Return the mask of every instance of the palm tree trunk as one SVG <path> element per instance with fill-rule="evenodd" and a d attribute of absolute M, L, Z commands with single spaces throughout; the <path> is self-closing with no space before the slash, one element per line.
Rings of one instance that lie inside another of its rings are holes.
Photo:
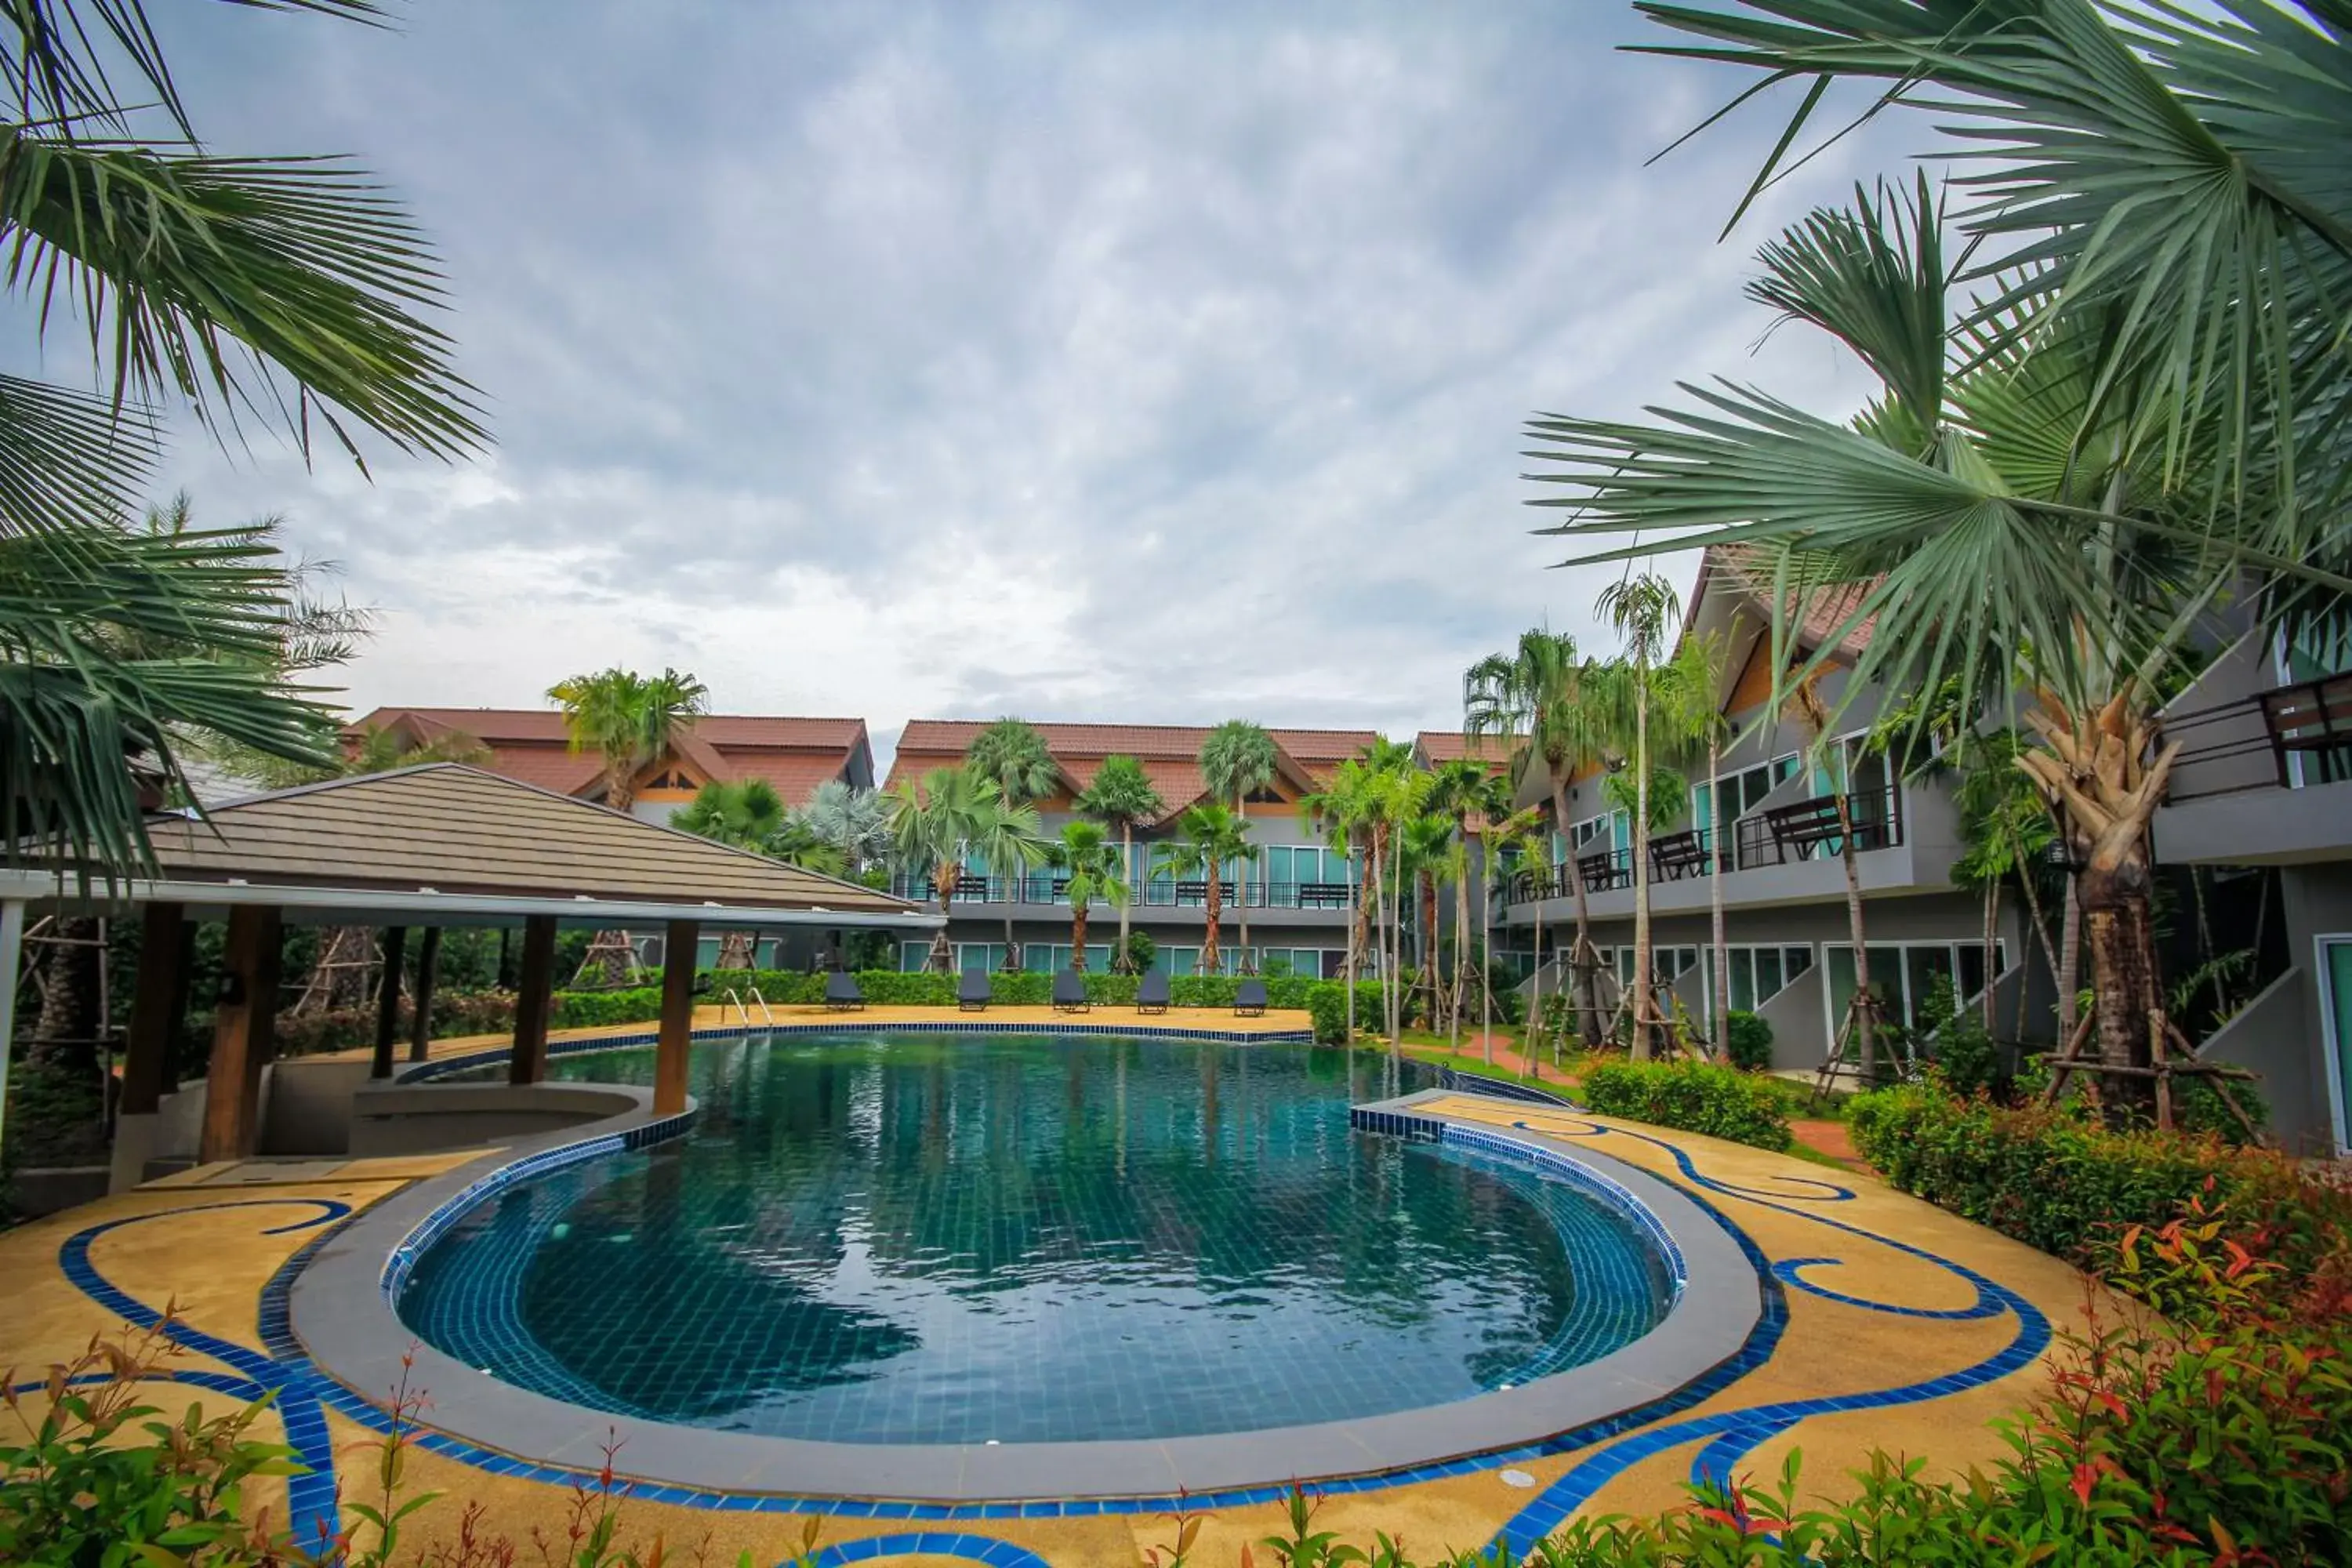
<path fill-rule="evenodd" d="M 1119 905 L 1118 946 L 1112 967 L 1114 973 L 1127 973 L 1132 968 L 1128 956 L 1130 930 L 1130 910 L 1134 896 L 1131 892 L 1129 900 Z M 1135 879 L 1131 820 L 1122 823 L 1123 862 L 1122 879 Z"/>
<path fill-rule="evenodd" d="M 2000 884 L 1997 877 L 1987 880 L 1981 942 L 1981 965 L 1984 977 L 1980 1012 L 1982 1025 L 1989 1037 L 1995 1031 L 1994 984 L 1999 910 Z"/>
<path fill-rule="evenodd" d="M 1345 992 L 1345 1025 L 1343 1044 L 1352 1052 L 1356 1025 L 1357 986 L 1363 943 L 1364 910 L 1361 877 L 1357 871 L 1351 843 L 1347 866 L 1351 903 L 1349 935 L 1344 968 Z"/>
<path fill-rule="evenodd" d="M 1566 784 L 1561 773 L 1562 765 L 1555 766 L 1551 776 L 1555 826 L 1561 836 L 1573 889 L 1576 922 L 1576 943 L 1571 955 L 1576 977 L 1580 1034 L 1588 1048 L 1597 1042 L 1599 1016 L 1597 980 L 1586 957 L 1591 949 L 1587 890 L 1566 813 Z"/>
<path fill-rule="evenodd" d="M 2061 977 L 2065 966 L 2047 928 L 2031 866 L 2011 824 L 2008 827 L 2011 860 L 2016 868 L 2035 940 L 2041 947 L 2054 985 L 2063 989 Z M 2060 1008 L 2062 1022 L 2061 1041 L 2072 1036 L 2071 1005 Z M 2024 990 L 2021 984 L 2018 1027 L 2022 1035 Z M 2067 906 L 2070 921 L 2072 912 L 2072 880 L 2069 877 Z M 2025 955 L 2021 953 L 2021 964 Z"/>
<path fill-rule="evenodd" d="M 1711 726 L 1709 748 L 1709 820 L 1705 830 L 1710 883 L 1710 912 L 1715 991 L 1713 1030 L 1716 1056 L 1728 1060 L 1729 964 L 1727 946 L 1725 885 L 1728 872 L 1723 858 L 1721 824 L 1726 820 L 1721 800 L 1719 736 Z"/>
<path fill-rule="evenodd" d="M 1072 902 L 1072 949 L 1071 966 L 1076 972 L 1084 973 L 1087 968 L 1087 939 L 1089 915 L 1088 901 L 1073 898 Z"/>
<path fill-rule="evenodd" d="M 1522 1039 L 1523 1053 L 1529 1065 L 1537 1068 L 1539 1079 L 1539 1060 L 1538 1054 L 1542 1016 L 1542 979 L 1544 958 L 1542 943 L 1544 932 L 1543 900 L 1539 898 L 1537 902 L 1533 925 L 1534 967 L 1531 977 L 1529 1005 Z"/>
<path fill-rule="evenodd" d="M 1244 849 L 1238 863 L 1239 868 L 1237 892 L 1241 957 L 1236 973 L 1256 973 L 1251 950 L 1248 909 L 1250 858 L 1248 848 L 1245 804 L 1237 795 L 1235 805 L 1236 820 L 1240 826 Z"/>
<path fill-rule="evenodd" d="M 1203 973 L 1213 974 L 1221 973 L 1222 956 L 1219 950 L 1222 905 L 1221 869 L 1212 858 L 1207 861 L 1204 894 L 1204 913 L 1205 933 L 1201 963 Z"/>
<path fill-rule="evenodd" d="M 1449 1011 L 1454 1051 L 1458 1054 L 1461 1016 L 1466 1002 L 1465 987 L 1468 983 L 1470 954 L 1467 903 L 1470 891 L 1469 838 L 1466 814 L 1456 826 L 1464 858 L 1455 889 L 1455 942 L 1453 990 Z"/>
<path fill-rule="evenodd" d="M 1841 857 L 1846 887 L 1850 937 L 1853 953 L 1857 998 L 1869 992 L 1870 985 L 1864 920 L 1864 909 L 1849 797 L 1842 789 L 1834 797 L 1841 833 Z M 1876 1082 L 1874 1019 L 1877 1012 L 1874 1000 L 1860 1006 L 1855 1016 L 1860 1074 L 1865 1087 Z"/>
<path fill-rule="evenodd" d="M 1647 847 L 1649 782 L 1646 688 L 1643 682 L 1636 680 L 1636 805 L 1633 826 L 1633 867 L 1636 898 L 1635 907 L 1632 1056 L 1634 1060 L 1648 1060 L 1654 1054 L 1651 1015 L 1653 1004 L 1651 980 L 1652 963 Z"/>
<path fill-rule="evenodd" d="M 1438 990 L 1438 941 L 1437 937 L 1438 891 L 1434 872 L 1425 868 L 1420 874 L 1422 945 L 1423 968 L 1431 1000 L 1431 1016 L 1433 1024 L 1443 1004 Z"/>
<path fill-rule="evenodd" d="M 1492 895 L 1496 868 L 1489 862 L 1487 851 L 1491 839 L 1482 839 L 1480 863 L 1482 947 L 1478 976 L 1482 1009 L 1481 1026 L 1482 1047 L 1486 1066 L 1493 1066 L 1492 1024 L 1492 992 L 1493 942 Z"/>
<path fill-rule="evenodd" d="M 935 890 L 943 921 L 934 937 L 927 962 L 929 969 L 941 973 L 952 973 L 954 969 L 952 951 L 945 921 L 950 917 L 952 900 L 960 868 L 944 866 L 934 869 Z"/>
<path fill-rule="evenodd" d="M 2061 1045 L 2072 1040 L 2077 1024 L 2078 997 L 2080 990 L 2082 910 L 2079 875 L 2070 872 L 2066 882 L 2057 969 L 2059 1029 Z"/>

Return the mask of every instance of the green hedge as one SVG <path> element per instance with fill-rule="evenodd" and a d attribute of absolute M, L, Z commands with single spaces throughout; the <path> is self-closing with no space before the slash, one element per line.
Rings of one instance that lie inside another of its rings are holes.
<path fill-rule="evenodd" d="M 2237 1217 L 2277 1236 L 2281 1257 L 2289 1261 L 2321 1253 L 2327 1234 L 2352 1220 L 2352 1197 L 2330 1205 L 2319 1202 L 2326 1190 L 2299 1179 L 2292 1163 L 2274 1153 L 2231 1148 L 2208 1136 L 2106 1129 L 2073 1109 L 2033 1106 L 2008 1110 L 1931 1085 L 1905 1085 L 1859 1094 L 1845 1104 L 1846 1121 L 1859 1152 L 1895 1186 L 2057 1256 L 2079 1259 L 2092 1244 L 2129 1224 L 2161 1225 L 2196 1198 L 2209 1207 L 2224 1203 Z"/>
<path fill-rule="evenodd" d="M 1648 1063 L 1612 1061 L 1595 1066 L 1583 1078 L 1578 1098 L 1593 1112 L 1704 1134 L 1773 1151 L 1785 1151 L 1792 1142 L 1787 1113 L 1787 1099 L 1771 1081 L 1723 1066 L 1701 1062 Z"/>
<path fill-rule="evenodd" d="M 824 976 L 801 971 L 701 971 L 698 1001 L 706 1005 L 722 1002 L 730 988 L 747 1004 L 754 989 L 772 1006 L 814 1005 L 824 1000 Z M 659 1016 L 659 987 L 638 987 L 615 991 L 557 993 L 553 1023 L 562 1028 L 650 1020 Z M 856 977 L 868 1005 L 955 1008 L 959 975 L 868 969 Z M 1173 1006 L 1218 1010 L 1232 1008 L 1239 982 L 1236 976 L 1175 976 L 1170 988 Z M 993 1005 L 1043 1006 L 1051 1001 L 1052 976 L 1043 973 L 995 972 L 989 976 Z M 1285 1010 L 1307 1010 L 1311 994 L 1328 985 L 1337 997 L 1339 985 L 1299 976 L 1277 976 L 1265 980 L 1269 1007 Z M 1089 1003 L 1109 1006 L 1133 1006 L 1139 982 L 1136 976 L 1091 972 L 1084 977 Z M 1363 987 L 1376 1000 L 1361 1005 L 1363 1020 L 1378 1016 L 1377 985 Z"/>
<path fill-rule="evenodd" d="M 1305 988 L 1304 1005 L 1310 1014 L 1314 1040 L 1323 1044 L 1339 1044 L 1344 1041 L 1347 1018 L 1347 986 L 1345 981 L 1313 982 Z M 1382 1016 L 1383 1000 L 1379 981 L 1360 981 L 1356 983 L 1356 1021 L 1359 1031 L 1377 1026 Z"/>
<path fill-rule="evenodd" d="M 1752 1072 L 1769 1071 L 1772 1064 L 1773 1033 L 1769 1023 L 1752 1012 L 1733 1009 L 1727 1016 L 1727 1042 L 1728 1058 L 1734 1067 Z"/>

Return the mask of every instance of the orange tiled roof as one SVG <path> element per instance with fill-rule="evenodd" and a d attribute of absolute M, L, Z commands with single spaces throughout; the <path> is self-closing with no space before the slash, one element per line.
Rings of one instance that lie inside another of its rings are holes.
<path fill-rule="evenodd" d="M 1415 749 L 1424 761 L 1433 764 L 1469 759 L 1485 763 L 1492 772 L 1507 766 L 1518 742 L 1516 738 L 1493 735 L 1473 735 L 1461 731 L 1422 731 L 1416 736 Z"/>
<path fill-rule="evenodd" d="M 1211 730 L 1203 726 L 1039 722 L 1034 725 L 1076 794 L 1088 787 L 1105 758 L 1117 754 L 1135 757 L 1167 805 L 1169 817 L 1200 800 L 1205 793 L 1196 758 Z M 1269 729 L 1283 766 L 1302 787 L 1321 788 L 1335 767 L 1376 740 L 1375 731 L 1304 729 Z M 900 736 L 888 782 L 918 777 L 935 767 L 957 764 L 988 721 L 911 720 Z"/>
<path fill-rule="evenodd" d="M 799 805 L 824 781 L 842 775 L 867 742 L 863 719 L 709 714 L 696 720 L 676 749 L 698 773 L 723 782 L 765 777 L 788 803 Z M 591 792 L 602 778 L 602 762 L 593 752 L 572 752 L 562 714 L 557 710 L 384 707 L 357 721 L 346 733 L 368 728 L 404 728 L 421 742 L 451 734 L 467 734 L 490 750 L 487 770 L 567 795 Z"/>
<path fill-rule="evenodd" d="M 1787 590 L 1796 620 L 1798 638 L 1808 647 L 1818 647 L 1831 641 L 1876 585 L 1874 581 L 1809 584 Z M 1710 545 L 1704 552 L 1690 603 L 1694 610 L 1717 572 L 1731 582 L 1738 590 L 1765 607 L 1772 605 L 1776 573 L 1776 552 L 1769 546 L 1751 544 Z M 1851 658 L 1869 646 L 1875 620 L 1866 617 L 1837 641 L 1838 650 Z"/>

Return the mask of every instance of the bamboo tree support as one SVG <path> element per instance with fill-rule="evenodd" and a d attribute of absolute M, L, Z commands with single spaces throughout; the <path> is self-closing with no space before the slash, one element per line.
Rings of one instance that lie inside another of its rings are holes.
<path fill-rule="evenodd" d="M 2042 1096 L 2042 1104 L 2052 1105 L 2059 1100 L 2072 1073 L 2085 1074 L 2092 1080 L 2087 1087 L 2095 1105 L 2097 1080 L 2104 1076 L 2154 1079 L 2159 1129 L 2169 1131 L 2177 1127 L 2171 1085 L 2175 1078 L 2205 1078 L 2252 1144 L 2267 1143 L 2267 1138 L 2228 1086 L 2231 1081 L 2257 1081 L 2261 1075 L 2244 1068 L 2197 1059 L 2194 1045 L 2161 1009 L 2151 1008 L 2148 1013 L 2152 1065 L 2145 1068 L 2084 1058 L 2082 1053 L 2094 1027 L 2095 1010 L 2083 1015 L 2064 1047 L 2051 1059 L 2052 1077 Z"/>
<path fill-rule="evenodd" d="M 1842 1069 L 1851 1059 L 1859 1077 L 1860 1065 L 1859 1042 L 1862 1019 L 1867 1015 L 1874 1039 L 1884 1023 L 1884 1012 L 1874 993 L 1867 987 L 1858 986 L 1850 999 L 1845 1016 L 1816 1076 L 1813 1097 L 1817 1102 L 1826 1097 Z"/>
<path fill-rule="evenodd" d="M 598 989 L 598 979 L 607 987 L 618 987 L 634 976 L 636 966 L 636 952 L 626 931 L 598 931 L 584 952 L 569 989 Z"/>

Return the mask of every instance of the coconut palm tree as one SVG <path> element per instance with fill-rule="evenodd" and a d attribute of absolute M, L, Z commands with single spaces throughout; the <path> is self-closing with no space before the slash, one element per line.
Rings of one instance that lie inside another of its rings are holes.
<path fill-rule="evenodd" d="M 1622 692 L 1619 710 L 1631 731 L 1628 750 L 1634 778 L 1633 870 L 1635 894 L 1632 1012 L 1632 1054 L 1636 1060 L 1649 1058 L 1659 1021 L 1654 1016 L 1650 913 L 1648 847 L 1651 826 L 1649 796 L 1653 768 L 1653 674 L 1668 655 L 1681 609 L 1674 590 L 1660 574 L 1646 573 L 1622 577 L 1604 587 L 1596 603 L 1596 614 L 1617 632 L 1623 645 L 1618 672 Z"/>
<path fill-rule="evenodd" d="M 571 752 L 595 751 L 601 757 L 605 805 L 626 812 L 633 805 L 636 774 L 669 749 L 677 734 L 690 727 L 695 718 L 707 711 L 708 691 L 694 677 L 666 668 L 660 676 L 649 678 L 616 668 L 569 678 L 548 689 L 547 698 L 562 706 Z"/>
<path fill-rule="evenodd" d="M 1350 904 L 1349 936 L 1343 973 L 1345 983 L 1345 1043 L 1352 1046 L 1356 1025 L 1356 992 L 1362 959 L 1370 945 L 1369 924 L 1372 906 L 1364 898 L 1363 878 L 1358 868 L 1368 863 L 1377 807 L 1377 776 L 1367 760 L 1353 757 L 1339 763 L 1322 790 L 1308 793 L 1297 802 L 1302 816 L 1324 835 L 1327 847 L 1348 858 Z"/>
<path fill-rule="evenodd" d="M 1455 847 L 1465 853 L 1471 836 L 1471 818 L 1478 809 L 1492 774 L 1483 763 L 1465 758 L 1444 761 L 1431 771 L 1428 808 L 1446 816 L 1453 823 Z M 1455 963 L 1445 1011 L 1457 1045 L 1464 982 L 1470 950 L 1468 942 L 1467 867 L 1455 878 L 1454 922 Z"/>
<path fill-rule="evenodd" d="M 1178 819 L 1179 838 L 1155 845 L 1153 870 L 1181 879 L 1201 879 L 1204 883 L 1204 940 L 1200 960 L 1200 973 L 1213 974 L 1223 972 L 1219 948 L 1223 895 L 1222 867 L 1247 851 L 1246 826 L 1231 809 L 1218 802 L 1204 802 L 1188 808 Z"/>
<path fill-rule="evenodd" d="M 1729 967 L 1725 886 L 1730 868 L 1723 841 L 1730 819 L 1720 800 L 1721 746 L 1731 731 L 1724 706 L 1725 641 L 1719 633 L 1692 634 L 1686 627 L 1671 660 L 1655 673 L 1664 721 L 1693 760 L 1704 746 L 1707 778 L 1705 820 L 1696 822 L 1706 859 L 1710 901 L 1711 986 L 1714 1002 L 1710 1046 L 1713 1056 L 1728 1057 Z"/>
<path fill-rule="evenodd" d="M 1596 667 L 1580 657 L 1572 637 L 1538 628 L 1523 633 L 1511 651 L 1482 658 L 1465 674 L 1465 731 L 1473 736 L 1500 736 L 1514 744 L 1509 775 L 1517 785 L 1539 761 L 1549 782 L 1553 829 L 1562 839 L 1574 898 L 1577 932 L 1572 960 L 1578 990 L 1579 1028 L 1588 1045 L 1597 1043 L 1600 1016 L 1587 892 L 1568 815 L 1567 794 L 1576 773 L 1601 762 L 1611 730 L 1606 710 L 1584 689 Z M 1538 956 L 1529 1019 L 1531 1031 L 1539 1025 L 1542 967 L 1538 922 Z"/>
<path fill-rule="evenodd" d="M 1433 1025 L 1444 1011 L 1444 997 L 1439 971 L 1440 944 L 1437 926 L 1441 891 L 1450 873 L 1452 857 L 1457 842 L 1455 819 L 1449 813 L 1425 809 L 1401 822 L 1395 842 L 1400 879 L 1418 895 L 1415 914 L 1419 951 L 1417 987 L 1425 989 L 1429 997 L 1428 1014 Z M 1432 791 L 1424 784 L 1422 792 L 1425 804 Z"/>
<path fill-rule="evenodd" d="M 1485 961 L 1480 980 L 1482 1009 L 1481 1032 L 1486 1064 L 1493 1063 L 1492 973 L 1494 963 L 1493 893 L 1507 875 L 1510 859 L 1538 845 L 1545 831 L 1541 807 L 1532 806 L 1516 812 L 1512 808 L 1515 792 L 1507 777 L 1498 775 L 1488 780 L 1488 789 L 1482 804 L 1482 940 Z"/>
<path fill-rule="evenodd" d="M 904 780 L 887 793 L 895 849 L 907 871 L 929 874 L 943 921 L 951 914 L 952 902 L 966 857 L 978 854 L 992 867 L 1024 868 L 1041 863 L 1048 849 L 1034 807 L 1006 804 L 999 784 L 967 767 L 937 767 L 919 781 Z M 944 923 L 935 934 L 926 967 L 939 973 L 952 973 L 952 951 Z"/>
<path fill-rule="evenodd" d="M 299 577 L 278 556 L 272 525 L 207 531 L 141 529 L 135 520 L 174 400 L 225 436 L 247 419 L 278 425 L 309 458 L 314 431 L 358 460 L 357 434 L 370 429 L 402 451 L 449 458 L 488 444 L 467 384 L 451 370 L 448 340 L 414 313 L 438 304 L 438 266 L 415 229 L 373 180 L 334 159 L 220 156 L 204 151 L 140 0 L 112 0 L 101 8 L 19 5 L 0 26 L 6 132 L 0 155 L 0 233 L 13 259 L 2 284 L 30 305 L 24 321 L 37 341 L 68 321 L 86 329 L 91 390 L 0 374 L 0 468 L 6 497 L 0 553 L 0 795 L 8 860 L 70 861 L 103 876 L 152 866 L 138 766 L 167 794 L 192 794 L 184 754 L 212 742 L 312 769 L 334 763 L 335 716 L 283 672 L 284 635 L 302 596 Z M 305 8 L 352 17 L 373 10 L 357 0 L 318 0 Z"/>
<path fill-rule="evenodd" d="M 1657 7 L 1665 25 L 1703 35 L 1697 54 L 1814 82 L 1799 121 L 1834 79 L 1885 82 L 1894 101 L 1931 101 L 1987 174 L 1955 222 L 1969 248 L 1946 261 L 1946 216 L 1922 179 L 1915 195 L 1862 192 L 1851 210 L 1818 212 L 1766 249 L 1755 298 L 1844 341 L 1885 383 L 1885 394 L 1851 425 L 1835 424 L 1747 388 L 1690 389 L 1704 407 L 1641 426 L 1538 416 L 1529 432 L 1560 464 L 1538 477 L 1579 519 L 1560 531 L 1637 535 L 1612 556 L 1741 540 L 1780 554 L 1776 643 L 1789 650 L 1810 582 L 1860 585 L 1806 664 L 1822 668 L 1855 628 L 1873 627 L 1846 688 L 1927 689 L 1957 675 L 1968 710 L 2020 703 L 2037 743 L 2020 756 L 2068 844 L 2094 976 L 2097 1052 L 2106 1065 L 2144 1070 L 2168 1018 L 2151 938 L 2149 824 L 2177 752 L 2153 724 L 2158 684 L 2214 605 L 2234 595 L 2277 626 L 2352 590 L 2341 523 L 2352 369 L 2336 347 L 2352 273 L 2352 221 L 2333 175 L 2352 130 L 2351 27 L 2340 5 L 2142 6 L 2073 0 L 1883 6 L 1780 0 L 1721 9 Z M 2110 1089 L 2142 1100 L 2151 1080 L 2127 1076 Z"/>
<path fill-rule="evenodd" d="M 1247 796 L 1272 784 L 1276 773 L 1278 753 L 1270 733 L 1252 721 L 1234 719 L 1218 724 L 1206 737 L 1197 758 L 1203 782 L 1212 796 L 1232 805 L 1237 819 L 1245 826 Z M 1244 973 L 1255 973 L 1255 961 L 1249 932 L 1249 859 L 1244 858 L 1239 866 L 1238 904 Z"/>
<path fill-rule="evenodd" d="M 1400 1065 L 1404 986 L 1402 936 L 1408 853 L 1403 838 L 1408 826 L 1424 814 L 1430 776 L 1415 765 L 1411 747 L 1381 737 L 1365 748 L 1365 757 L 1370 772 L 1373 880 L 1388 926 L 1388 945 L 1382 963 L 1386 1028 L 1391 1066 Z"/>
<path fill-rule="evenodd" d="M 967 750 L 967 763 L 978 775 L 994 781 L 1007 805 L 1027 805 L 1052 795 L 1063 777 L 1041 732 L 1029 722 L 1009 715 L 988 725 L 977 734 Z"/>
<path fill-rule="evenodd" d="M 1168 809 L 1139 762 L 1132 756 L 1115 754 L 1103 759 L 1091 783 L 1076 799 L 1077 809 L 1119 833 L 1121 840 L 1121 877 L 1132 878 L 1135 874 L 1133 833 L 1137 825 L 1156 822 Z M 1131 965 L 1128 955 L 1131 899 L 1119 903 L 1119 938 L 1113 971 L 1123 973 Z"/>
<path fill-rule="evenodd" d="M 1083 973 L 1087 967 L 1087 936 L 1091 904 L 1097 897 L 1124 911 L 1130 900 L 1130 890 L 1120 858 L 1113 851 L 1105 828 L 1097 823 L 1081 820 L 1064 825 L 1059 842 L 1051 847 L 1047 862 L 1066 878 L 1066 893 L 1072 911 L 1071 968 Z"/>

